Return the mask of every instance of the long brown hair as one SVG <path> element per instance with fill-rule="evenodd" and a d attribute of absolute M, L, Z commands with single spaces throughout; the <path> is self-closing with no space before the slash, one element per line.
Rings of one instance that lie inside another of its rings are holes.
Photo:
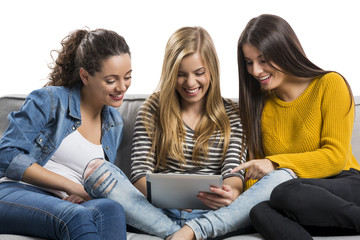
<path fill-rule="evenodd" d="M 245 133 L 249 154 L 261 158 L 265 157 L 263 153 L 261 127 L 260 129 L 262 111 L 263 111 L 264 104 L 269 92 L 262 90 L 259 82 L 252 76 L 248 73 L 242 48 L 244 44 L 248 44 L 254 47 L 260 51 L 266 62 L 276 64 L 286 74 L 297 77 L 312 78 L 323 75 L 329 72 L 322 69 L 315 65 L 307 58 L 298 38 L 288 22 L 276 15 L 264 14 L 250 20 L 241 34 L 238 43 L 238 57 L 239 89 L 239 105 L 240 115 Z M 353 98 L 349 84 L 344 78 L 350 92 L 351 100 Z"/>
<path fill-rule="evenodd" d="M 207 70 L 210 76 L 210 85 L 206 97 L 205 113 L 195 130 L 195 137 L 196 139 L 192 158 L 196 164 L 199 164 L 207 158 L 211 135 L 216 131 L 219 131 L 221 135 L 219 142 L 223 144 L 223 158 L 229 145 L 231 131 L 230 124 L 224 105 L 220 90 L 220 84 L 219 63 L 214 44 L 210 36 L 206 30 L 200 27 L 185 27 L 176 31 L 169 39 L 166 47 L 161 77 L 157 94 L 153 95 L 155 99 L 159 104 L 158 110 L 152 115 L 153 121 L 147 121 L 146 128 L 152 140 L 153 138 L 151 152 L 156 154 L 157 162 L 157 166 L 166 167 L 166 159 L 169 157 L 179 160 L 180 164 L 186 164 L 183 148 L 183 144 L 185 141 L 185 127 L 181 116 L 180 97 L 176 90 L 176 85 L 179 67 L 183 58 L 197 52 L 200 54 Z"/>
<path fill-rule="evenodd" d="M 97 72 L 101 71 L 102 62 L 112 56 L 126 54 L 130 54 L 129 48 L 124 38 L 113 31 L 104 29 L 98 29 L 91 31 L 84 29 L 73 31 L 61 41 L 62 50 L 53 50 L 52 53 L 57 53 L 57 57 L 52 66 L 49 67 L 53 70 L 49 75 L 49 80 L 46 86 L 62 86 L 71 87 L 78 83 L 81 83 L 79 72 L 80 68 L 84 68 L 90 75 L 94 75 Z"/>

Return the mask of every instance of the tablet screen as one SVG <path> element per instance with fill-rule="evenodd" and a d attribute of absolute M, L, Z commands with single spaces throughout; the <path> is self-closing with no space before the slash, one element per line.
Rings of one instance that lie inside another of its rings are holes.
<path fill-rule="evenodd" d="M 146 177 L 147 183 L 147 199 L 155 206 L 159 208 L 176 209 L 211 209 L 196 198 L 199 192 L 210 192 L 209 188 L 212 186 L 222 188 L 222 175 L 209 175 L 187 174 L 170 174 L 148 173 Z"/>

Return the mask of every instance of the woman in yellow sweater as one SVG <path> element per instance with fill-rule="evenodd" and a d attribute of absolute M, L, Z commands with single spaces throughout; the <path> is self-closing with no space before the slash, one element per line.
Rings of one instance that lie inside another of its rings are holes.
<path fill-rule="evenodd" d="M 313 64 L 306 56 L 291 26 L 282 18 L 272 15 L 261 15 L 249 21 L 238 42 L 239 90 L 240 111 L 242 122 L 247 138 L 248 151 L 251 160 L 232 170 L 246 169 L 247 188 L 269 173 L 281 169 L 291 170 L 298 177 L 281 184 L 273 190 L 270 199 L 255 206 L 250 213 L 253 227 L 267 239 L 297 239 L 301 240 L 312 239 L 313 229 L 318 233 L 332 234 L 327 230 L 345 231 L 360 232 L 360 167 L 352 153 L 351 140 L 354 118 L 354 102 L 350 87 L 346 80 L 338 73 L 325 71 Z"/>

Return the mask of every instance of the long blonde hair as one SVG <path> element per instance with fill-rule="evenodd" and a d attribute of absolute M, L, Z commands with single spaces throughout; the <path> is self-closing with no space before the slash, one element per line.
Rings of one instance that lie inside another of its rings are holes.
<path fill-rule="evenodd" d="M 201 161 L 205 161 L 208 155 L 208 146 L 214 142 L 210 140 L 211 135 L 218 131 L 220 132 L 220 137 L 219 144 L 223 144 L 223 160 L 229 145 L 231 132 L 229 119 L 226 113 L 220 89 L 219 63 L 214 44 L 210 36 L 206 30 L 200 27 L 183 27 L 176 31 L 169 39 L 166 47 L 161 77 L 158 88 L 158 92 L 152 96 L 159 105 L 157 111 L 153 112 L 152 121 L 145 121 L 145 127 L 152 141 L 152 146 L 150 154 L 155 154 L 157 161 L 156 167 L 165 167 L 167 158 L 179 159 L 180 165 L 187 163 L 186 162 L 183 150 L 183 145 L 186 131 L 181 114 L 180 97 L 176 90 L 176 85 L 179 67 L 183 58 L 197 52 L 200 54 L 208 72 L 210 77 L 210 85 L 206 97 L 205 113 L 197 126 L 195 130 L 195 143 L 192 157 L 195 164 L 200 165 Z M 154 111 L 149 109 L 148 105 L 149 112 Z"/>

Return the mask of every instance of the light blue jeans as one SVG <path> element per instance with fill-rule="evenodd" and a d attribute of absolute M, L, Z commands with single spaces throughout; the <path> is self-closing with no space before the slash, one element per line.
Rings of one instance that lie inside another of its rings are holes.
<path fill-rule="evenodd" d="M 181 228 L 185 224 L 192 228 L 195 233 L 197 239 L 205 239 L 211 237 L 221 236 L 240 229 L 245 229 L 251 226 L 249 214 L 251 208 L 260 202 L 268 200 L 273 189 L 281 183 L 294 178 L 286 169 L 281 169 L 271 172 L 238 197 L 232 204 L 215 211 L 209 211 L 195 210 L 191 213 L 170 209 L 166 209 L 162 210 L 155 207 L 134 187 L 123 172 L 113 164 L 106 161 L 101 165 L 84 181 L 84 186 L 86 190 L 92 198 L 101 198 L 106 197 L 119 202 L 123 207 L 125 212 L 127 224 L 147 233 L 164 238 L 172 234 Z M 107 178 L 101 180 L 101 184 L 95 187 L 99 180 L 104 176 Z"/>
<path fill-rule="evenodd" d="M 259 203 L 270 199 L 271 192 L 275 187 L 284 182 L 294 178 L 294 176 L 286 169 L 279 169 L 269 173 L 269 174 L 265 176 L 237 198 L 233 203 L 226 207 L 221 208 L 215 211 L 209 211 L 200 218 L 195 218 L 185 223 L 192 228 L 196 236 L 196 239 L 205 239 L 211 237 L 221 236 L 231 232 L 249 228 L 251 224 L 249 213 L 252 208 Z"/>
<path fill-rule="evenodd" d="M 92 198 L 109 198 L 121 203 L 125 212 L 126 220 L 127 224 L 133 227 L 149 234 L 164 238 L 178 231 L 181 227 L 167 216 L 162 210 L 153 206 L 144 196 L 140 191 L 138 191 L 128 179 L 126 175 L 117 167 L 113 164 L 106 161 L 97 168 L 93 173 L 84 180 L 84 188 Z M 101 184 L 95 187 L 99 180 L 99 179 L 105 175 L 105 179 L 101 180 Z"/>

